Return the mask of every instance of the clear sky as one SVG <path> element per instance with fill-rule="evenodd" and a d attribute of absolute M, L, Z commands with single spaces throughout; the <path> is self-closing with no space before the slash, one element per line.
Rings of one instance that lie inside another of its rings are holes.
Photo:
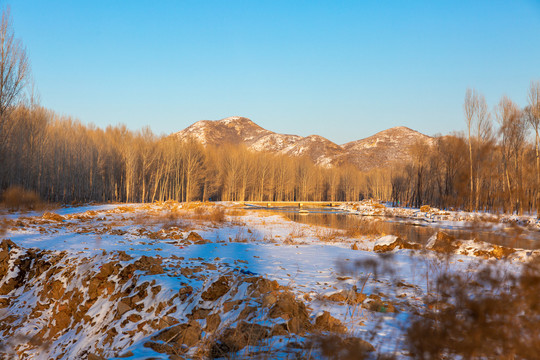
<path fill-rule="evenodd" d="M 303 135 L 318 134 L 338 143 L 360 139 L 390 127 L 403 125 L 430 135 L 465 129 L 462 106 L 466 87 L 473 87 L 484 93 L 491 107 L 505 93 L 523 107 L 530 80 L 540 80 L 540 0 L 369 1 L 317 0 L 221 1 L 178 0 L 174 1 L 67 1 L 17 0 L 1 4 L 10 6 L 16 35 L 26 46 L 42 105 L 61 113 L 100 126 L 123 123 L 134 130 L 148 125 L 158 134 L 178 131 L 199 120 L 241 115 L 272 131 Z"/>

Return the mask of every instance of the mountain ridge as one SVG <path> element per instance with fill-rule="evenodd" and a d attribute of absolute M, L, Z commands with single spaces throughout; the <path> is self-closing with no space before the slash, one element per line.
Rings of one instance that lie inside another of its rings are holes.
<path fill-rule="evenodd" d="M 307 156 L 315 163 L 328 168 L 349 163 L 364 171 L 391 166 L 395 162 L 409 160 L 408 148 L 418 141 L 423 141 L 432 146 L 435 140 L 431 137 L 404 126 L 399 126 L 381 131 L 371 136 L 339 145 L 319 135 L 315 134 L 303 137 L 298 135 L 277 133 L 263 128 L 248 118 L 239 116 L 233 116 L 218 120 L 204 120 L 198 121 L 186 128 L 173 134 L 179 139 L 185 140 L 192 138 L 205 146 L 221 146 L 226 144 L 243 145 L 252 150 L 296 157 Z"/>

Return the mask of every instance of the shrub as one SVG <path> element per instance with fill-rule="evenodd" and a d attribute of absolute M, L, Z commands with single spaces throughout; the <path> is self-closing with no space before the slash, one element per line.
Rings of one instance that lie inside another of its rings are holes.
<path fill-rule="evenodd" d="M 437 359 L 446 358 L 479 359 L 495 358 L 500 359 L 529 359 L 536 358 L 540 352 L 540 329 L 538 325 L 540 310 L 537 299 L 540 288 L 540 263 L 534 262 L 524 266 L 522 272 L 517 276 L 505 273 L 496 268 L 488 267 L 474 274 L 472 278 L 462 273 L 443 274 L 437 279 L 438 298 L 419 316 L 413 317 L 407 332 L 407 337 L 410 350 L 414 357 L 420 359 Z"/>
<path fill-rule="evenodd" d="M 41 199 L 37 193 L 33 191 L 27 190 L 20 186 L 12 186 L 3 192 L 2 199 L 4 206 L 12 210 L 34 210 L 40 208 L 42 205 Z"/>

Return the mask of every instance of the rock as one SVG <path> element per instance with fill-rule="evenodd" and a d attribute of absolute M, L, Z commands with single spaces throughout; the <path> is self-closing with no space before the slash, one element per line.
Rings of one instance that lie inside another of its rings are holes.
<path fill-rule="evenodd" d="M 19 247 L 9 239 L 4 239 L 0 244 L 0 276 L 3 277 L 8 272 L 10 255 L 11 250 Z"/>
<path fill-rule="evenodd" d="M 197 233 L 192 231 L 193 232 L 190 232 L 186 239 L 190 241 L 198 241 L 203 240 L 202 236 Z"/>
<path fill-rule="evenodd" d="M 345 302 L 349 304 L 354 304 L 361 303 L 366 297 L 366 295 L 361 293 L 357 293 L 354 289 L 352 290 L 343 290 L 339 292 L 334 293 L 326 297 L 327 300 L 335 302 Z"/>
<path fill-rule="evenodd" d="M 58 214 L 50 212 L 47 212 L 42 215 L 42 217 L 43 219 L 48 220 L 59 222 L 63 222 L 65 219 L 66 218 Z"/>
<path fill-rule="evenodd" d="M 347 300 L 347 296 L 344 290 L 340 292 L 337 292 L 330 295 L 326 297 L 327 300 L 335 302 L 344 302 Z"/>
<path fill-rule="evenodd" d="M 315 329 L 319 330 L 340 333 L 345 333 L 347 329 L 340 321 L 331 316 L 329 312 L 325 311 L 320 315 L 316 318 L 315 325 Z"/>
<path fill-rule="evenodd" d="M 153 327 L 159 330 L 178 324 L 179 322 L 178 320 L 169 316 L 163 316 L 163 317 L 153 323 Z"/>
<path fill-rule="evenodd" d="M 287 329 L 287 325 L 285 324 L 276 324 L 272 329 L 271 334 L 272 338 L 274 336 L 288 336 L 289 334 L 288 330 Z"/>
<path fill-rule="evenodd" d="M 373 251 L 378 252 L 387 252 L 391 251 L 395 249 L 411 249 L 418 250 L 423 247 L 419 244 L 406 242 L 399 237 L 392 235 L 388 235 L 380 238 L 376 241 L 374 246 Z"/>
<path fill-rule="evenodd" d="M 169 343 L 174 343 L 178 345 L 185 345 L 189 347 L 193 346 L 201 340 L 202 329 L 197 321 L 190 321 L 189 323 L 177 325 L 162 331 L 158 334 L 152 337 L 153 340 L 162 341 Z"/>
<path fill-rule="evenodd" d="M 242 303 L 242 300 L 235 300 L 231 301 L 227 301 L 223 303 L 223 312 L 226 313 L 234 309 L 238 309 L 240 304 Z"/>
<path fill-rule="evenodd" d="M 124 314 L 132 309 L 130 305 L 123 301 L 120 301 L 117 307 L 118 316 L 120 317 L 124 316 L 122 315 Z"/>
<path fill-rule="evenodd" d="M 256 296 L 270 292 L 279 290 L 281 287 L 276 280 L 272 280 L 272 281 L 262 277 L 253 277 L 246 279 L 246 282 L 251 282 L 251 284 L 248 288 L 248 291 L 254 296 Z"/>
<path fill-rule="evenodd" d="M 294 295 L 288 292 L 286 292 L 279 295 L 278 299 L 269 312 L 269 318 L 275 318 L 280 317 L 285 320 L 288 320 L 287 325 L 290 332 L 300 334 L 311 328 L 311 324 L 309 321 L 308 313 L 304 303 L 295 299 Z"/>
<path fill-rule="evenodd" d="M 141 258 L 134 262 L 135 267 L 140 270 L 145 271 L 152 275 L 155 275 L 164 273 L 164 271 L 161 265 L 162 261 L 162 260 L 158 258 L 150 257 L 143 255 Z"/>
<path fill-rule="evenodd" d="M 219 314 L 209 314 L 206 319 L 206 323 L 205 332 L 213 332 L 217 330 L 221 322 L 221 319 Z"/>
<path fill-rule="evenodd" d="M 142 320 L 142 316 L 138 314 L 131 314 L 128 316 L 128 320 L 131 322 L 140 322 L 138 321 Z"/>
<path fill-rule="evenodd" d="M 193 292 L 193 288 L 190 286 L 185 286 L 180 289 L 178 294 L 181 301 L 185 301 Z"/>
<path fill-rule="evenodd" d="M 262 299 L 262 306 L 265 307 L 271 307 L 277 300 L 277 299 L 276 295 L 272 293 L 267 293 L 269 294 L 265 294 Z"/>
<path fill-rule="evenodd" d="M 249 306 L 245 306 L 244 308 L 238 316 L 237 320 L 242 320 L 246 319 L 258 309 L 255 307 Z"/>
<path fill-rule="evenodd" d="M 226 294 L 230 289 L 227 277 L 221 276 L 216 282 L 212 283 L 208 289 L 204 292 L 203 292 L 201 296 L 203 300 L 208 301 L 214 301 L 218 299 L 222 296 Z"/>
<path fill-rule="evenodd" d="M 106 360 L 106 358 L 100 356 L 92 353 L 89 353 L 87 357 L 87 360 Z"/>
<path fill-rule="evenodd" d="M 391 302 L 388 302 L 382 301 L 381 297 L 377 295 L 373 294 L 371 294 L 368 298 L 368 300 L 366 304 L 365 302 L 365 307 L 371 311 L 385 313 L 394 313 L 398 312 L 397 310 Z"/>
<path fill-rule="evenodd" d="M 117 251 L 118 255 L 118 259 L 121 261 L 129 261 L 133 259 L 134 258 L 127 254 L 126 253 L 125 251 Z"/>
<path fill-rule="evenodd" d="M 122 354 L 117 357 L 119 358 L 126 358 L 133 357 L 134 355 L 132 351 L 127 351 L 129 352 L 123 353 Z"/>
<path fill-rule="evenodd" d="M 189 316 L 188 314 L 188 318 L 195 320 L 204 319 L 209 315 L 212 310 L 213 309 L 209 309 L 195 308 L 195 310 L 194 308 Z"/>
<path fill-rule="evenodd" d="M 455 237 L 441 231 L 439 231 L 436 235 L 430 238 L 425 248 L 438 252 L 443 253 L 455 253 L 462 243 L 455 238 Z"/>
<path fill-rule="evenodd" d="M 152 337 L 152 341 L 147 342 L 143 345 L 152 349 L 157 352 L 171 355 L 170 359 L 180 359 L 178 355 L 186 352 L 191 347 L 197 344 L 201 340 L 202 331 L 198 322 L 196 321 L 190 321 L 189 323 L 177 325 L 164 330 Z"/>
<path fill-rule="evenodd" d="M 62 282 L 58 280 L 56 280 L 51 283 L 48 283 L 45 288 L 45 292 L 47 293 L 49 297 L 55 300 L 59 300 L 62 296 L 64 293 L 65 289 Z"/>

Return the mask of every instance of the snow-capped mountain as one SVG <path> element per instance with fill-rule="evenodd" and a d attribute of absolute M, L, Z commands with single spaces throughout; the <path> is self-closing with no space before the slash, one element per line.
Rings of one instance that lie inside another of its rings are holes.
<path fill-rule="evenodd" d="M 404 161 L 410 158 L 408 148 L 419 140 L 431 145 L 435 139 L 405 127 L 397 127 L 382 131 L 370 137 L 340 145 L 336 144 L 325 138 L 317 135 L 312 135 L 305 137 L 294 135 L 276 133 L 265 129 L 256 124 L 248 118 L 235 116 L 215 121 L 206 120 L 200 121 L 173 135 L 181 139 L 187 139 L 192 138 L 206 146 L 220 146 L 226 144 L 244 144 L 250 149 L 256 151 L 263 151 L 278 154 L 283 154 L 297 157 L 306 156 L 319 165 L 329 167 L 346 163 L 352 163 L 362 170 L 368 170 L 379 167 L 385 167 L 396 161 Z"/>

